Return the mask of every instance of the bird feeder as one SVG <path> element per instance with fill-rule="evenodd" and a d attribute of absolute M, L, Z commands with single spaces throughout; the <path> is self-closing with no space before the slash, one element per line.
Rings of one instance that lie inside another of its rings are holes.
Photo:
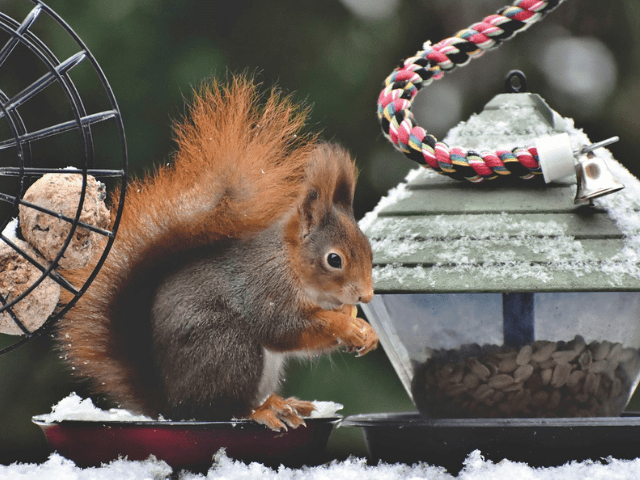
<path fill-rule="evenodd" d="M 616 442 L 637 433 L 638 419 L 619 418 L 638 383 L 640 368 L 640 246 L 637 242 L 640 202 L 640 183 L 603 148 L 597 148 L 573 122 L 553 111 L 539 95 L 521 92 L 496 95 L 481 112 L 452 129 L 443 142 L 478 150 L 493 150 L 538 142 L 539 150 L 564 142 L 572 163 L 550 182 L 477 185 L 453 180 L 424 167 L 414 171 L 360 222 L 373 247 L 375 298 L 363 307 L 405 389 L 422 415 L 363 415 L 347 418 L 347 424 L 364 427 L 373 456 L 391 461 L 442 461 L 454 457 L 458 463 L 475 448 L 532 462 L 531 449 L 544 446 L 547 460 L 560 452 L 559 463 L 593 453 L 584 442 L 595 435 L 584 436 L 581 427 L 602 431 L 603 422 L 631 431 L 615 430 Z M 602 174 L 595 179 L 583 179 L 584 162 L 597 161 Z M 384 440 L 384 448 L 376 441 L 378 432 Z M 556 429 L 577 437 L 570 440 Z M 618 193 L 599 197 L 604 190 Z M 567 453 L 568 446 L 581 450 Z"/>
<path fill-rule="evenodd" d="M 427 168 L 414 171 L 360 223 L 374 250 L 374 300 L 363 307 L 401 381 L 420 413 L 355 415 L 342 424 L 362 427 L 372 458 L 388 461 L 426 461 L 458 471 L 467 455 L 477 449 L 492 460 L 508 459 L 535 465 L 556 465 L 572 460 L 637 457 L 640 418 L 621 415 L 637 385 L 640 371 L 640 263 L 639 231 L 640 183 L 614 159 L 605 147 L 617 138 L 593 144 L 572 120 L 557 113 L 538 95 L 526 93 L 523 74 L 513 71 L 506 79 L 508 93 L 495 96 L 481 112 L 451 130 L 441 143 L 416 123 L 410 105 L 420 89 L 544 18 L 563 0 L 517 1 L 437 44 L 427 41 L 421 50 L 403 61 L 386 79 L 378 100 L 378 117 L 384 134 L 405 156 Z"/>

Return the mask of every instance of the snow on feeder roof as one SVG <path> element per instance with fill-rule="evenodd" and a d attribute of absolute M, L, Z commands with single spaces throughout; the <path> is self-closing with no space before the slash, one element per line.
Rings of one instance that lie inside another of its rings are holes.
<path fill-rule="evenodd" d="M 411 172 L 404 183 L 397 186 L 359 224 L 371 241 L 374 252 L 374 277 L 376 293 L 596 291 L 640 290 L 640 214 L 640 182 L 615 160 L 607 149 L 599 148 L 593 152 L 604 160 L 616 179 L 626 186 L 624 190 L 595 200 L 591 207 L 575 206 L 576 187 L 575 178 L 545 185 L 522 182 L 506 185 L 485 184 L 480 185 L 452 180 L 430 169 L 422 168 Z M 592 143 L 570 118 L 564 118 L 550 109 L 538 95 L 523 93 L 498 94 L 481 112 L 453 128 L 443 141 L 450 145 L 461 145 L 474 150 L 510 148 L 564 132 L 568 134 L 573 151 Z"/>

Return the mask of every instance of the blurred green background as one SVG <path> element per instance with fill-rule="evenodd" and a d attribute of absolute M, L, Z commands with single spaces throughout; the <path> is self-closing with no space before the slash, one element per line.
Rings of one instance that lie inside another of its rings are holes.
<path fill-rule="evenodd" d="M 382 81 L 402 59 L 414 54 L 426 40 L 439 41 L 504 6 L 504 0 L 281 0 L 274 1 L 166 0 L 49 0 L 48 4 L 70 25 L 91 50 L 107 76 L 117 98 L 125 124 L 132 176 L 141 176 L 154 165 L 172 158 L 171 121 L 181 116 L 193 86 L 209 76 L 223 77 L 229 72 L 253 72 L 266 88 L 276 84 L 313 108 L 309 127 L 322 132 L 324 138 L 341 143 L 354 154 L 361 173 L 356 194 L 356 217 L 361 217 L 414 166 L 383 139 L 375 114 L 375 104 Z M 426 88 L 415 100 L 413 110 L 420 124 L 439 138 L 503 90 L 504 78 L 511 69 L 518 68 L 527 75 L 529 91 L 540 93 L 555 110 L 571 118 L 595 141 L 619 134 L 621 140 L 609 150 L 636 175 L 640 174 L 640 4 L 635 0 L 568 0 L 540 24 Z M 43 460 L 48 454 L 40 430 L 29 422 L 32 415 L 49 412 L 52 405 L 72 391 L 86 395 L 85 386 L 65 370 L 46 335 L 0 358 L 0 463 Z M 307 399 L 330 400 L 345 404 L 344 414 L 408 410 L 413 407 L 381 348 L 363 358 L 340 354 L 290 366 L 283 392 Z M 360 431 L 341 428 L 330 438 L 331 455 L 366 454 Z M 32 6 L 28 0 L 1 0 L 0 11 L 21 21 Z M 11 74 L 0 69 L 0 81 L 10 82 L 24 74 L 19 58 Z M 53 44 L 64 42 L 44 28 L 39 34 Z M 37 118 L 53 114 L 54 105 L 33 112 Z M 14 342 L 15 338 L 0 335 L 0 347 Z M 640 408 L 635 398 L 630 408 Z"/>

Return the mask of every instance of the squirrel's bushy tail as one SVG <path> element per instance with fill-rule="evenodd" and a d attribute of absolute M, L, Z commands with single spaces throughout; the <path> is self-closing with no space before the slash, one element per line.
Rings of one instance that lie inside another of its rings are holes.
<path fill-rule="evenodd" d="M 300 193 L 305 164 L 311 143 L 300 135 L 305 119 L 305 111 L 301 110 L 288 99 L 273 91 L 264 104 L 259 106 L 259 96 L 255 86 L 246 78 L 237 78 L 229 85 L 214 83 L 203 86 L 196 94 L 187 119 L 174 127 L 178 149 L 173 164 L 161 167 L 148 179 L 133 184 L 128 192 L 119 235 L 128 241 L 143 239 L 143 246 L 158 242 L 165 248 L 174 243 L 182 249 L 191 244 L 197 246 L 222 237 L 233 237 L 262 229 L 284 212 L 284 206 L 293 202 Z"/>
<path fill-rule="evenodd" d="M 134 282 L 145 282 L 144 272 L 176 253 L 204 246 L 221 239 L 245 235 L 262 230 L 286 211 L 297 199 L 303 187 L 304 168 L 315 139 L 301 134 L 307 112 L 274 90 L 263 102 L 254 83 L 245 77 L 235 77 L 228 83 L 209 82 L 196 91 L 186 119 L 175 126 L 177 149 L 174 163 L 159 167 L 152 176 L 129 184 L 118 233 L 106 262 L 89 289 L 59 324 L 58 336 L 60 348 L 80 376 L 101 379 L 96 389 L 120 399 L 124 405 L 134 405 L 141 396 L 136 392 L 145 382 L 132 366 L 131 350 L 136 349 L 135 326 L 125 322 L 136 322 L 135 318 L 119 319 L 129 307 L 122 302 L 137 302 L 136 296 L 126 293 L 138 289 Z M 86 272 L 69 272 L 70 278 L 82 279 Z"/>

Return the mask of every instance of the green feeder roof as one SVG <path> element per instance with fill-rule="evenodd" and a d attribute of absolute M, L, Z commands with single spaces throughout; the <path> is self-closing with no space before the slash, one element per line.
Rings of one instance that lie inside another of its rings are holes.
<path fill-rule="evenodd" d="M 507 186 L 488 183 L 479 185 L 454 180 L 427 169 L 419 168 L 408 175 L 406 181 L 395 188 L 360 223 L 374 250 L 374 286 L 377 293 L 426 293 L 584 291 L 640 291 L 640 182 L 614 159 L 608 150 L 600 148 L 593 153 L 603 158 L 617 181 L 625 185 L 624 190 L 593 200 L 593 206 L 575 206 L 575 177 L 563 183 L 533 186 L 524 181 Z M 592 143 L 581 130 L 574 127 L 573 120 L 561 117 L 546 106 L 540 97 L 530 94 L 503 94 L 494 98 L 483 111 L 452 129 L 444 140 L 447 144 L 476 149 L 491 149 L 531 145 L 537 137 L 568 132 L 574 150 Z"/>

